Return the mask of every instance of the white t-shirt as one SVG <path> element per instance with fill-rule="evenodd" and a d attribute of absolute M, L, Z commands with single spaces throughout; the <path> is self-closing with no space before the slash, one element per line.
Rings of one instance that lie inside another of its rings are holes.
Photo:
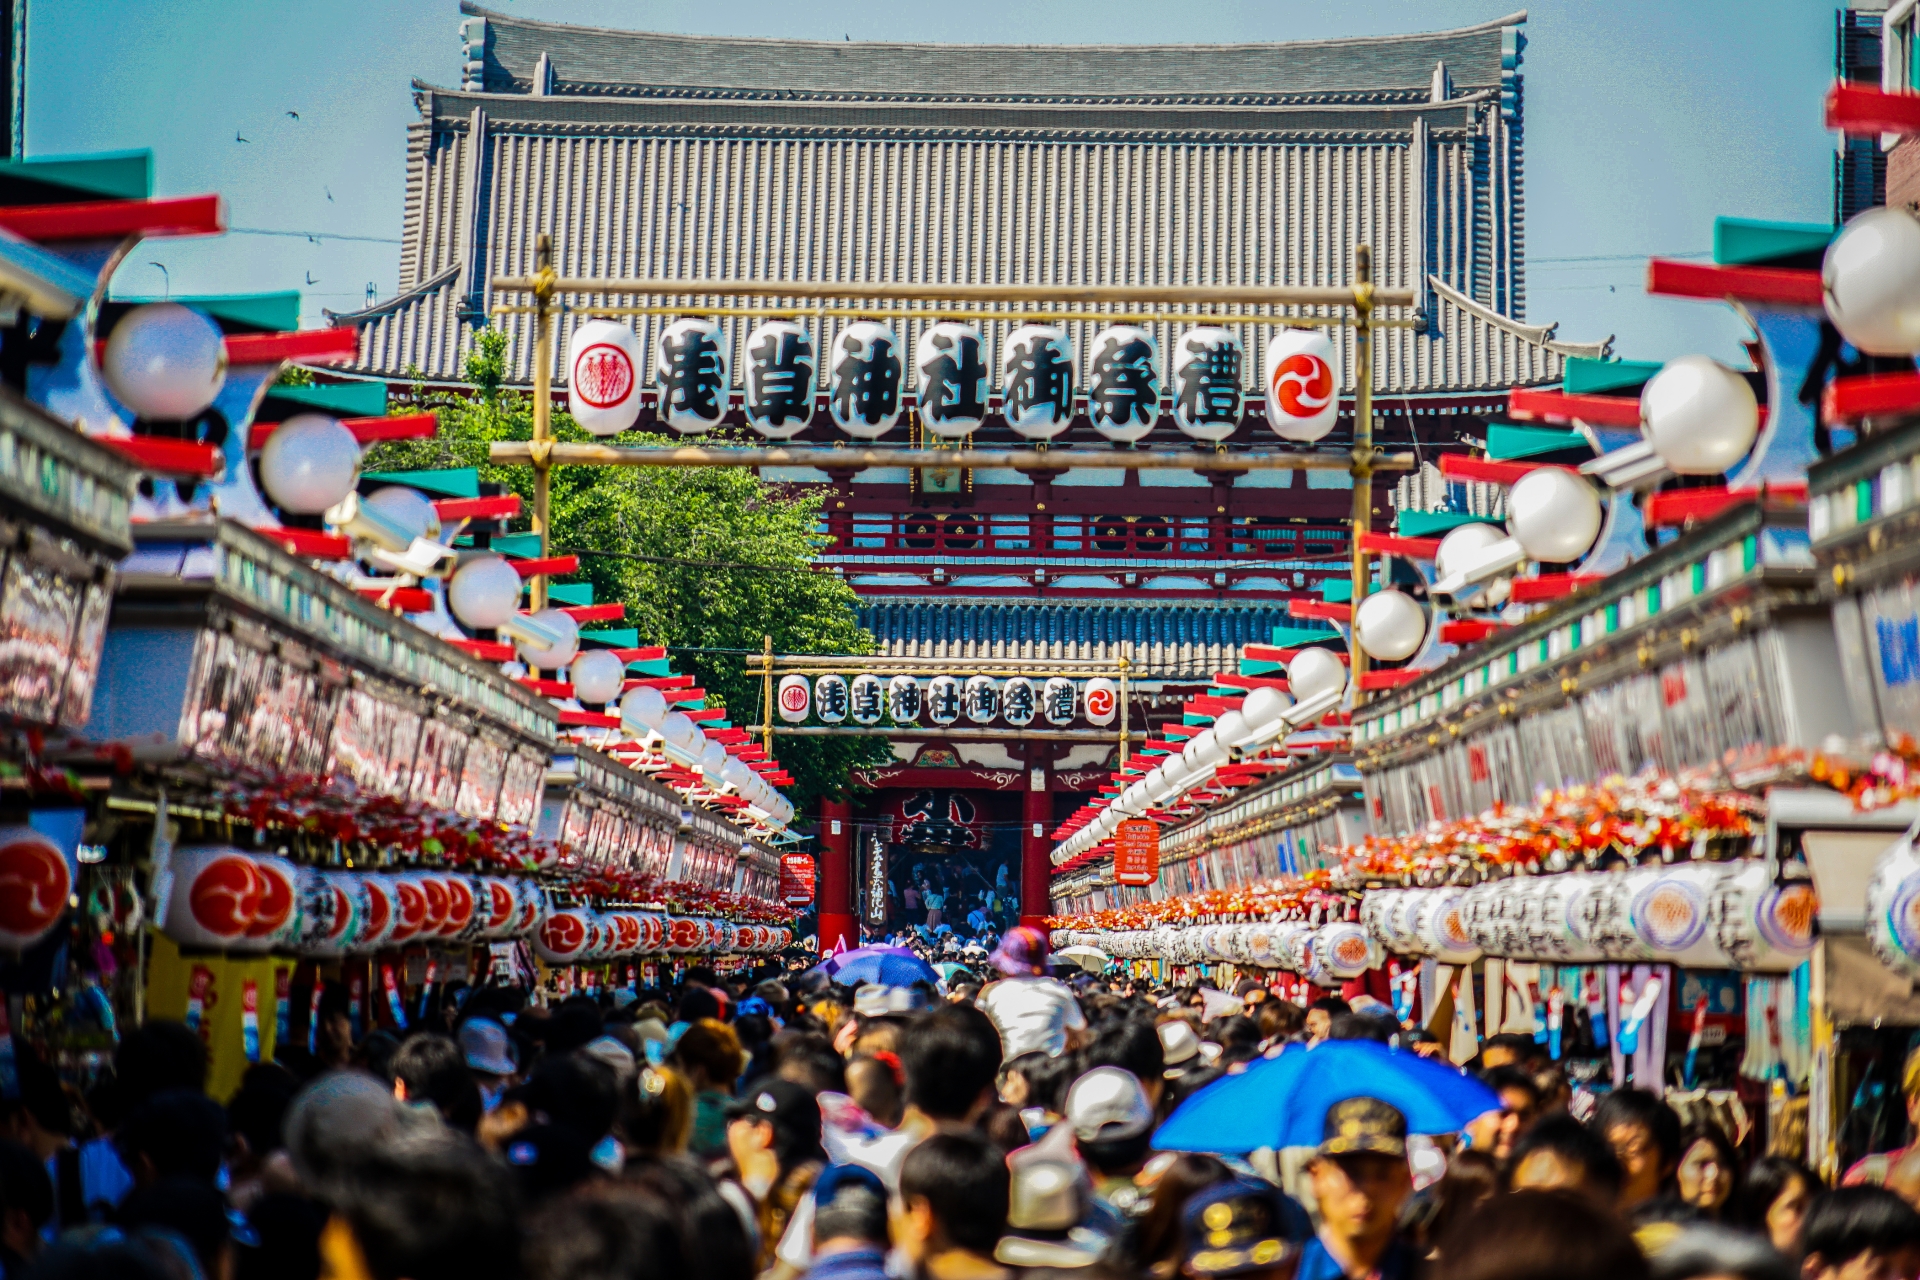
<path fill-rule="evenodd" d="M 1084 1016 L 1072 991 L 1055 979 L 1037 976 L 1010 976 L 988 985 L 980 994 L 976 1004 L 993 1020 L 1003 1042 L 1003 1061 L 1027 1052 L 1039 1051 L 1052 1056 L 1065 1051 L 1068 1031 L 1086 1027 Z"/>

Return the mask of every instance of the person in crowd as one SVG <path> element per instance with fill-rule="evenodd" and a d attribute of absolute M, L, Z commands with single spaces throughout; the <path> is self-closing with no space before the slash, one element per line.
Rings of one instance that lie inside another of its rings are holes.
<path fill-rule="evenodd" d="M 1701 1219 L 1712 1222 L 1724 1222 L 1741 1217 L 1745 1209 L 1745 1196 L 1740 1165 L 1731 1142 L 1718 1125 L 1703 1121 L 1688 1126 L 1682 1133 L 1679 1145 L 1681 1156 L 1676 1166 L 1675 1181 L 1678 1198 Z"/>
<path fill-rule="evenodd" d="M 815 1183 L 812 1234 L 813 1263 L 806 1273 L 810 1280 L 887 1280 L 886 1257 L 890 1244 L 887 1191 L 877 1174 L 860 1166 L 848 1164 L 827 1167 Z"/>
<path fill-rule="evenodd" d="M 1312 1045 L 1329 1038 L 1334 1016 L 1352 1012 L 1346 1000 L 1336 997 L 1326 997 L 1314 1001 L 1308 1008 L 1303 1017 L 1303 1031 L 1307 1045 Z"/>
<path fill-rule="evenodd" d="M 1648 1258 L 1653 1280 L 1796 1280 L 1798 1269 L 1761 1237 L 1711 1222 L 1697 1221 L 1656 1230 L 1643 1229 L 1635 1234 Z"/>
<path fill-rule="evenodd" d="M 466 1063 L 466 1055 L 456 1041 L 445 1035 L 425 1033 L 411 1036 L 403 1042 L 390 1061 L 391 1082 L 396 1098 L 405 1103 L 433 1106 L 449 1126 L 472 1134 L 484 1109 L 481 1091 Z"/>
<path fill-rule="evenodd" d="M 1154 1115 L 1153 1105 L 1139 1078 L 1117 1066 L 1101 1066 L 1085 1073 L 1074 1082 L 1067 1094 L 1064 1121 L 1071 1130 L 1077 1149 L 1092 1178 L 1096 1195 L 1123 1215 L 1133 1211 L 1143 1195 L 1135 1182 L 1150 1152 Z"/>
<path fill-rule="evenodd" d="M 1004 1057 L 1009 1060 L 1025 1053 L 1037 1051 L 1053 1056 L 1078 1046 L 1088 1023 L 1078 1001 L 1068 986 L 1046 975 L 1047 937 L 1040 929 L 1018 925 L 1005 934 L 988 961 L 1003 977 L 983 988 L 977 1002 L 999 1033 Z"/>
<path fill-rule="evenodd" d="M 278 1191 L 292 1191 L 298 1183 L 285 1159 L 282 1135 L 286 1114 L 299 1087 L 291 1071 L 276 1062 L 263 1062 L 249 1067 L 227 1108 L 229 1136 L 229 1200 L 244 1213 L 257 1199 Z"/>
<path fill-rule="evenodd" d="M 901 1167 L 899 1193 L 891 1224 L 894 1238 L 915 1276 L 931 1280 L 997 1280 L 1010 1274 L 993 1257 L 1008 1215 L 1010 1176 L 1005 1159 L 983 1137 L 971 1132 L 941 1132 L 927 1138 L 908 1152 Z"/>
<path fill-rule="evenodd" d="M 1428 1261 L 1437 1256 L 1438 1243 L 1458 1221 L 1501 1190 L 1499 1163 L 1487 1151 L 1470 1148 L 1455 1152 L 1447 1162 L 1446 1171 L 1439 1181 L 1411 1198 L 1406 1224 L 1410 1241 Z"/>
<path fill-rule="evenodd" d="M 756 1224 L 762 1244 L 761 1267 L 772 1264 L 775 1249 L 802 1197 L 807 1194 L 826 1162 L 821 1133 L 821 1109 L 812 1092 L 790 1081 L 771 1079 L 758 1082 L 728 1107 L 727 1145 L 738 1179 L 757 1205 Z"/>
<path fill-rule="evenodd" d="M 1143 1211 L 1136 1215 L 1118 1252 L 1133 1269 L 1157 1280 L 1168 1280 L 1180 1269 L 1185 1253 L 1184 1219 L 1187 1203 L 1196 1192 L 1215 1183 L 1232 1180 L 1235 1175 L 1217 1156 L 1196 1153 L 1170 1153 L 1162 1158 Z"/>
<path fill-rule="evenodd" d="M 1883 1188 L 1865 1185 L 1845 1186 L 1816 1196 L 1807 1210 L 1800 1243 L 1802 1280 L 1905 1280 L 1920 1271 L 1920 1215 L 1905 1200 Z"/>
<path fill-rule="evenodd" d="M 328 1272 L 335 1280 L 514 1280 L 520 1270 L 520 1220 L 509 1173 L 472 1143 L 437 1125 L 368 1145 L 357 1154 L 348 1176 L 333 1180 L 329 1194 L 334 1214 L 321 1234 L 320 1247 Z"/>
<path fill-rule="evenodd" d="M 1128 1016 L 1111 1020 L 1093 1030 L 1082 1052 L 1082 1066 L 1087 1070 L 1103 1067 L 1118 1068 L 1130 1074 L 1145 1091 L 1150 1106 L 1157 1112 L 1165 1089 L 1166 1060 L 1160 1038 L 1154 1025 L 1142 1017 Z"/>
<path fill-rule="evenodd" d="M 608 1185 L 550 1202 L 533 1215 L 527 1225 L 524 1246 L 524 1280 L 679 1280 L 691 1274 L 674 1209 L 649 1191 L 638 1187 Z"/>
<path fill-rule="evenodd" d="M 682 1156 L 687 1152 L 694 1118 L 694 1092 L 684 1075 L 667 1066 L 648 1066 L 639 1069 L 621 1090 L 616 1132 L 630 1160 L 661 1160 Z"/>
<path fill-rule="evenodd" d="M 726 1107 L 745 1062 L 745 1055 L 732 1028 L 714 1018 L 702 1018 L 685 1027 L 671 1057 L 671 1064 L 685 1076 L 695 1095 L 695 1110 L 688 1150 L 699 1157 L 713 1157 L 726 1153 Z"/>
<path fill-rule="evenodd" d="M 1516 1139 L 1537 1114 L 1539 1103 L 1537 1087 L 1531 1075 L 1515 1065 L 1501 1065 L 1486 1071 L 1482 1078 L 1500 1099 L 1500 1108 L 1476 1119 L 1467 1129 L 1472 1146 L 1489 1152 L 1498 1161 L 1504 1162 L 1510 1158 Z"/>
<path fill-rule="evenodd" d="M 1528 1127 L 1513 1145 L 1507 1165 L 1507 1185 L 1510 1190 L 1568 1190 L 1584 1195 L 1597 1205 L 1610 1209 L 1620 1201 L 1623 1172 L 1613 1147 L 1592 1130 L 1564 1112 L 1543 1117 Z"/>
<path fill-rule="evenodd" d="M 24 1273 L 27 1266 L 39 1253 L 43 1242 L 42 1233 L 53 1219 L 55 1207 L 54 1188 L 43 1159 L 33 1150 L 15 1141 L 0 1139 L 0 1274 L 9 1280 Z"/>
<path fill-rule="evenodd" d="M 1215 1277 L 1239 1277 L 1245 1280 L 1290 1280 L 1304 1261 L 1304 1250 L 1311 1248 L 1312 1228 L 1305 1211 L 1267 1182 L 1232 1177 L 1203 1186 L 1186 1201 L 1182 1217 L 1183 1255 L 1179 1274 L 1193 1280 L 1211 1280 Z"/>
<path fill-rule="evenodd" d="M 898 1055 L 893 1052 L 857 1056 L 846 1064 L 844 1072 L 847 1093 L 875 1123 L 886 1129 L 898 1128 L 904 1113 L 904 1069 Z"/>
<path fill-rule="evenodd" d="M 1502 1068 L 1515 1068 L 1525 1070 L 1530 1062 L 1540 1053 L 1539 1047 L 1531 1036 L 1514 1033 L 1500 1033 L 1487 1038 L 1481 1046 L 1479 1068 L 1483 1073 Z"/>
<path fill-rule="evenodd" d="M 942 923 L 948 895 L 944 886 L 937 885 L 927 890 L 924 896 L 926 911 L 925 924 L 928 930 L 936 930 Z"/>
<path fill-rule="evenodd" d="M 1439 1242 L 1433 1280 L 1650 1280 L 1649 1264 L 1630 1233 L 1612 1213 L 1583 1196 L 1567 1191 L 1524 1190 L 1490 1198 L 1464 1217 Z"/>
<path fill-rule="evenodd" d="M 1802 1162 L 1783 1156 L 1766 1156 L 1755 1162 L 1747 1175 L 1745 1214 L 1750 1226 L 1765 1233 L 1775 1249 L 1789 1259 L 1798 1260 L 1801 1234 L 1808 1208 L 1821 1187 L 1818 1181 Z"/>
<path fill-rule="evenodd" d="M 1357 1097 L 1336 1103 L 1326 1111 L 1322 1140 L 1307 1168 L 1321 1219 L 1321 1229 L 1301 1254 L 1297 1280 L 1404 1280 L 1412 1274 L 1417 1260 L 1411 1247 L 1397 1235 L 1400 1214 L 1412 1191 L 1411 1171 L 1407 1160 L 1405 1116 L 1388 1104 L 1371 1097 Z"/>
<path fill-rule="evenodd" d="M 1883 1185 L 1891 1171 L 1910 1150 L 1910 1145 L 1871 1154 L 1854 1163 L 1842 1176 L 1840 1185 Z M 1920 1046 L 1908 1053 L 1903 1065 L 1901 1089 L 1910 1130 L 1920 1133 Z"/>
<path fill-rule="evenodd" d="M 1594 1130 L 1613 1148 L 1622 1170 L 1620 1210 L 1630 1214 L 1668 1191 L 1679 1160 L 1682 1125 L 1675 1111 L 1650 1092 L 1636 1087 L 1611 1091 L 1602 1098 L 1590 1122 Z"/>

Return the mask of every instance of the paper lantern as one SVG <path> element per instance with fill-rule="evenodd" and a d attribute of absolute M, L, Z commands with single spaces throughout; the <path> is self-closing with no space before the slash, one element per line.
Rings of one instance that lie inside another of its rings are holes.
<path fill-rule="evenodd" d="M 1332 651 L 1317 646 L 1301 649 L 1287 665 L 1287 675 L 1292 695 L 1297 701 L 1305 702 L 1329 692 L 1338 693 L 1345 690 L 1348 678 L 1346 664 Z"/>
<path fill-rule="evenodd" d="M 684 434 L 699 434 L 719 425 L 727 410 L 730 386 L 727 343 L 718 323 L 706 318 L 681 317 L 665 327 L 656 347 L 655 381 L 660 390 L 660 417 L 673 429 Z"/>
<path fill-rule="evenodd" d="M 1116 684 L 1105 677 L 1096 677 L 1087 681 L 1083 688 L 1081 698 L 1084 717 L 1091 724 L 1102 727 L 1113 722 L 1119 712 L 1119 699 Z"/>
<path fill-rule="evenodd" d="M 579 650 L 578 624 L 571 616 L 556 608 L 547 608 L 534 613 L 531 618 L 538 625 L 554 633 L 558 638 L 553 644 L 541 643 L 522 637 L 517 642 L 518 651 L 522 659 L 530 666 L 548 670 L 557 670 L 568 665 Z"/>
<path fill-rule="evenodd" d="M 644 686 L 629 691 L 621 698 L 620 713 L 623 728 L 638 739 L 658 732 L 671 707 L 658 689 Z"/>
<path fill-rule="evenodd" d="M 1529 959 L 1555 963 L 1590 963 L 1605 958 L 1587 946 L 1575 926 L 1587 894 L 1592 888 L 1596 877 L 1585 872 L 1532 877 L 1533 890 L 1526 904 L 1529 909 L 1523 921 L 1524 941 Z"/>
<path fill-rule="evenodd" d="M 268 437 L 258 459 L 261 484 L 267 495 L 284 513 L 317 514 L 327 511 L 354 491 L 361 454 L 360 445 L 350 430 L 336 419 L 322 414 L 298 414 L 278 425 Z"/>
<path fill-rule="evenodd" d="M 174 942 L 191 947 L 227 948 L 244 939 L 257 913 L 266 887 L 251 857 L 236 849 L 216 846 L 175 849 L 168 866 L 171 886 L 160 927 Z"/>
<path fill-rule="evenodd" d="M 1704 355 L 1688 355 L 1669 362 L 1645 386 L 1640 397 L 1644 435 L 1665 464 L 1678 475 L 1719 475 L 1731 469 L 1747 454 L 1757 436 L 1759 415 L 1756 397 L 1746 378 Z"/>
<path fill-rule="evenodd" d="M 886 706 L 886 689 L 879 677 L 871 674 L 863 674 L 856 677 L 849 686 L 848 701 L 848 714 L 855 724 L 865 726 L 877 724 L 884 715 Z"/>
<path fill-rule="evenodd" d="M 1115 325 L 1100 331 L 1091 342 L 1087 402 L 1090 423 L 1101 436 L 1119 443 L 1134 443 L 1149 434 L 1158 421 L 1162 383 L 1162 364 L 1157 342 L 1147 330 L 1133 325 Z"/>
<path fill-rule="evenodd" d="M 1008 427 L 1027 440 L 1047 440 L 1064 432 L 1072 421 L 1074 394 L 1074 354 L 1072 342 L 1062 327 L 1030 323 L 1014 330 L 1007 339 L 1003 361 L 1003 415 Z"/>
<path fill-rule="evenodd" d="M 475 630 L 497 629 L 514 615 L 525 582 L 507 560 L 497 555 L 484 555 L 476 558 L 463 560 L 447 582 L 447 605 L 457 620 L 465 627 Z"/>
<path fill-rule="evenodd" d="M 1728 966 L 1746 972 L 1788 972 L 1803 962 L 1814 949 L 1819 905 L 1816 888 L 1807 880 L 1776 883 L 1767 862 L 1759 858 L 1725 865 L 1716 887 L 1711 914 L 1714 945 Z"/>
<path fill-rule="evenodd" d="M 500 877 L 486 876 L 479 879 L 476 913 L 481 922 L 478 936 L 484 940 L 498 940 L 510 936 L 518 911 L 518 902 L 513 882 Z"/>
<path fill-rule="evenodd" d="M 260 884 L 260 898 L 243 937 L 229 944 L 234 951 L 269 952 L 288 938 L 297 922 L 299 869 L 291 861 L 278 856 L 254 854 L 251 859 Z"/>
<path fill-rule="evenodd" d="M 1694 967 L 1717 966 L 1723 960 L 1713 942 L 1710 917 L 1710 902 L 1721 869 L 1715 864 L 1702 862 L 1636 870 L 1627 874 L 1633 888 L 1629 909 L 1634 931 L 1654 960 Z"/>
<path fill-rule="evenodd" d="M 1592 485 L 1573 472 L 1559 467 L 1543 466 L 1527 473 L 1510 487 L 1507 504 L 1509 528 L 1531 560 L 1549 563 L 1570 563 L 1583 556 L 1597 538 L 1603 519 L 1603 509 Z"/>
<path fill-rule="evenodd" d="M 978 429 L 987 414 L 989 368 L 985 355 L 985 343 L 979 331 L 970 325 L 942 321 L 926 328 L 919 337 L 915 347 L 920 423 L 933 435 L 950 439 L 962 438 Z"/>
<path fill-rule="evenodd" d="M 638 914 L 631 912 L 615 912 L 612 917 L 616 930 L 616 953 L 622 955 L 633 955 L 638 953 L 645 936 L 645 931 Z"/>
<path fill-rule="evenodd" d="M 1894 843 L 1878 858 L 1867 886 L 1867 938 L 1872 949 L 1881 962 L 1904 978 L 1920 982 L 1920 859 L 1913 846 L 1911 830 Z"/>
<path fill-rule="evenodd" d="M 641 407 L 639 370 L 642 356 L 639 339 L 627 325 L 594 318 L 579 325 L 569 338 L 567 364 L 568 412 L 583 429 L 596 436 L 612 436 L 633 427 Z"/>
<path fill-rule="evenodd" d="M 1275 949 L 1276 932 L 1273 926 L 1264 923 L 1248 925 L 1243 940 L 1243 946 L 1250 963 L 1258 968 L 1278 968 L 1278 955 Z"/>
<path fill-rule="evenodd" d="M 1001 692 L 999 684 L 992 676 L 976 675 L 968 679 L 964 688 L 963 705 L 967 719 L 974 724 L 988 724 L 999 718 L 1001 709 Z"/>
<path fill-rule="evenodd" d="M 366 925 L 368 916 L 367 896 L 362 877 L 350 872 L 332 870 L 318 871 L 307 869 L 319 881 L 320 889 L 331 901 L 330 905 L 302 912 L 300 933 L 293 948 L 302 956 L 337 956 L 347 952 Z"/>
<path fill-rule="evenodd" d="M 1400 661 L 1412 656 L 1420 647 L 1427 629 L 1426 613 L 1419 604 L 1403 592 L 1391 588 L 1364 597 L 1354 614 L 1353 622 L 1355 637 L 1362 648 L 1373 657 L 1386 661 Z"/>
<path fill-rule="evenodd" d="M 517 912 L 509 931 L 511 937 L 530 937 L 545 919 L 549 905 L 546 896 L 537 882 L 529 879 L 515 881 Z"/>
<path fill-rule="evenodd" d="M 848 325 L 834 341 L 830 357 L 829 415 L 837 427 L 856 439 L 877 439 L 891 430 L 900 416 L 903 363 L 900 339 L 888 325 L 870 321 L 856 321 Z"/>
<path fill-rule="evenodd" d="M 444 920 L 439 930 L 439 936 L 449 940 L 469 941 L 478 936 L 480 927 L 479 898 L 474 879 L 468 875 L 449 873 L 439 878 L 445 889 L 447 906 Z"/>
<path fill-rule="evenodd" d="M 815 716 L 824 724 L 841 724 L 848 716 L 850 693 L 848 683 L 842 675 L 829 673 L 819 676 L 814 682 L 812 693 L 812 703 Z"/>
<path fill-rule="evenodd" d="M 1573 927 L 1581 942 L 1594 954 L 1609 962 L 1647 961 L 1653 958 L 1652 951 L 1636 929 L 1632 909 L 1633 899 L 1647 876 L 1632 872 L 1592 873 L 1590 884 L 1574 906 Z"/>
<path fill-rule="evenodd" d="M 791 320 L 777 319 L 763 322 L 750 334 L 745 345 L 744 410 L 748 425 L 764 438 L 788 439 L 806 428 L 812 417 L 816 382 L 816 360 L 811 336 L 803 326 Z"/>
<path fill-rule="evenodd" d="M 1079 697 L 1072 681 L 1064 677 L 1055 676 L 1048 678 L 1042 688 L 1040 700 L 1042 715 L 1049 725 L 1062 726 L 1072 723 L 1079 704 Z"/>
<path fill-rule="evenodd" d="M 1183 332 L 1174 340 L 1169 381 L 1174 425 L 1189 438 L 1211 442 L 1225 441 L 1239 427 L 1244 411 L 1244 389 L 1242 383 L 1244 351 L 1238 336 L 1228 329 L 1202 325 Z"/>
<path fill-rule="evenodd" d="M 1468 932 L 1461 912 L 1466 891 L 1458 888 L 1436 889 L 1419 903 L 1414 926 L 1425 953 L 1448 965 L 1470 964 L 1481 956 L 1480 950 Z"/>
<path fill-rule="evenodd" d="M 533 948 L 542 960 L 550 964 L 570 964 L 582 959 L 594 940 L 594 926 L 589 913 L 581 908 L 569 908 L 548 914 L 533 936 Z"/>
<path fill-rule="evenodd" d="M 1376 941 L 1358 924 L 1351 922 L 1337 922 L 1322 927 L 1315 936 L 1314 950 L 1328 974 L 1341 981 L 1356 979 L 1382 962 L 1385 957 Z"/>
<path fill-rule="evenodd" d="M 1826 249 L 1822 266 L 1825 310 L 1838 332 L 1865 355 L 1902 356 L 1920 352 L 1920 225 L 1905 208 L 1875 207 L 1856 215 Z"/>
<path fill-rule="evenodd" d="M 404 924 L 404 910 L 400 893 L 394 877 L 387 874 L 362 874 L 357 877 L 365 893 L 366 919 L 350 945 L 355 952 L 374 951 L 395 942 L 397 933 L 409 937 L 418 932 L 418 920 L 411 927 Z M 415 903 L 420 915 L 424 917 L 424 899 L 414 889 Z"/>
<path fill-rule="evenodd" d="M 929 683 L 927 696 L 928 716 L 934 725 L 950 725 L 960 718 L 963 689 L 956 677 L 943 675 L 934 677 Z"/>
<path fill-rule="evenodd" d="M 34 944 L 52 930 L 65 914 L 73 887 L 72 869 L 60 847 L 49 837 L 27 826 L 0 826 L 0 949 L 17 952 Z"/>
<path fill-rule="evenodd" d="M 139 305 L 125 314 L 109 335 L 101 359 L 101 373 L 114 396 L 140 419 L 159 421 L 191 420 L 212 405 L 224 385 L 228 368 L 223 336 L 218 326 L 206 316 L 178 303 L 163 302 Z"/>
<path fill-rule="evenodd" d="M 668 940 L 668 950 L 678 953 L 689 953 L 701 950 L 706 940 L 705 928 L 699 920 L 685 917 L 671 917 L 669 921 Z"/>
<path fill-rule="evenodd" d="M 1338 420 L 1338 384 L 1333 369 L 1333 347 L 1324 332 L 1283 329 L 1269 340 L 1266 351 L 1266 415 L 1271 429 L 1283 439 L 1302 442 L 1318 441 L 1331 432 Z"/>
<path fill-rule="evenodd" d="M 387 877 L 393 895 L 394 923 L 387 940 L 391 945 L 398 946 L 429 932 L 429 901 L 425 883 L 415 874 L 410 873 Z"/>
<path fill-rule="evenodd" d="M 603 648 L 577 653 L 569 668 L 575 698 L 586 705 L 604 705 L 619 697 L 626 673 L 625 663 L 612 651 Z"/>

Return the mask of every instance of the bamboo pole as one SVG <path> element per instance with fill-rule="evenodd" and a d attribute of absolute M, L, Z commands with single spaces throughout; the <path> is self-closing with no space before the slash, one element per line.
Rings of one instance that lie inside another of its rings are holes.
<path fill-rule="evenodd" d="M 664 297 L 787 297 L 925 301 L 1015 302 L 1029 300 L 1092 303 L 1229 304 L 1359 307 L 1359 294 L 1355 288 L 1335 286 L 1189 286 L 1026 284 L 919 284 L 895 282 L 848 282 L 779 280 L 558 277 L 547 286 L 551 292 L 570 294 L 637 295 Z M 1412 307 L 1416 301 L 1413 289 L 1382 289 L 1371 292 L 1368 307 Z M 540 292 L 543 275 L 531 277 L 494 277 L 490 286 L 496 292 Z"/>
<path fill-rule="evenodd" d="M 848 446 L 746 447 L 694 445 L 629 447 L 547 441 L 544 453 L 548 465 L 583 465 L 669 467 L 799 467 L 858 470 L 875 467 L 1008 468 L 1025 471 L 1064 471 L 1076 469 L 1173 470 L 1236 472 L 1255 470 L 1350 470 L 1358 466 L 1352 457 L 1336 454 L 1105 449 L 1015 450 L 872 448 Z M 535 442 L 498 440 L 490 445 L 489 461 L 501 464 L 524 464 L 535 459 Z M 1412 453 L 1370 459 L 1371 470 L 1406 470 L 1416 465 Z"/>
<path fill-rule="evenodd" d="M 550 548 L 550 477 L 552 441 L 551 432 L 552 299 L 555 291 L 555 277 L 551 262 L 551 235 L 543 232 L 536 240 L 536 275 L 528 284 L 535 297 L 535 324 L 533 438 L 526 446 L 527 458 L 535 468 L 532 525 L 539 538 L 539 557 L 547 560 Z M 535 613 L 545 608 L 547 603 L 547 574 L 537 574 L 530 581 L 530 604 Z"/>
<path fill-rule="evenodd" d="M 1103 321 L 1109 323 L 1147 323 L 1198 322 L 1285 327 L 1338 327 L 1352 323 L 1345 315 L 1301 315 L 1270 313 L 1169 311 L 1103 311 L 1074 308 L 1002 311 L 979 309 L 949 309 L 909 310 L 867 307 L 719 306 L 678 303 L 624 306 L 581 305 L 572 310 L 586 317 L 696 315 L 713 318 L 786 318 L 825 317 L 859 319 L 890 317 L 906 321 L 989 320 L 1013 322 L 1042 321 Z M 1374 328 L 1421 329 L 1426 321 L 1417 318 L 1374 320 Z M 499 305 L 490 309 L 495 315 L 534 314 L 539 308 L 525 305 Z"/>
<path fill-rule="evenodd" d="M 1374 296 L 1370 245 L 1362 244 L 1356 247 L 1354 297 L 1355 308 L 1354 335 L 1355 361 L 1354 440 L 1351 472 L 1353 487 L 1351 527 L 1352 574 L 1351 600 L 1352 616 L 1356 620 L 1370 581 L 1369 556 L 1363 548 L 1364 537 L 1370 529 L 1372 478 L 1377 465 L 1372 444 L 1373 317 Z M 1350 627 L 1349 640 L 1352 705 L 1357 709 L 1366 701 L 1360 680 L 1366 669 L 1367 656 L 1356 640 L 1357 627 Z"/>

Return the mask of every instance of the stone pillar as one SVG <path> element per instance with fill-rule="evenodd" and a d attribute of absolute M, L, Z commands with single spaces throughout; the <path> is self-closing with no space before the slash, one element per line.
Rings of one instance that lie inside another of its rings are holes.
<path fill-rule="evenodd" d="M 1052 843 L 1047 834 L 1052 824 L 1050 777 L 1045 758 L 1037 752 L 1029 758 L 1027 787 L 1024 793 L 1020 901 L 1020 924 L 1045 929 L 1045 918 L 1051 913 L 1050 891 Z"/>
<path fill-rule="evenodd" d="M 853 906 L 854 875 L 852 861 L 852 827 L 849 802 L 824 798 L 821 802 L 819 835 L 820 853 L 817 880 L 818 945 L 822 954 L 828 954 L 842 940 L 848 950 L 860 946 L 859 935 Z"/>

